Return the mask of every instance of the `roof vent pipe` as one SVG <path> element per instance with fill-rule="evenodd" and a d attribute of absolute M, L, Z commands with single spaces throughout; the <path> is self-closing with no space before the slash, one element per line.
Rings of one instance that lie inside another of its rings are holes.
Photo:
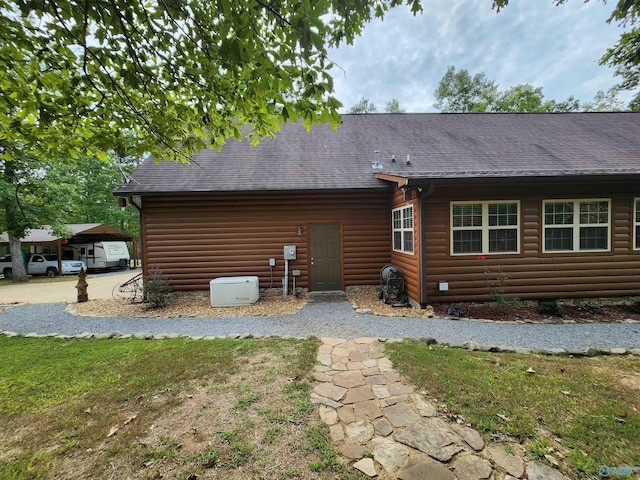
<path fill-rule="evenodd" d="M 375 150 L 374 152 L 375 158 L 374 164 L 372 166 L 373 169 L 382 169 L 384 165 L 380 164 L 380 152 L 379 150 Z"/>
<path fill-rule="evenodd" d="M 410 154 L 407 154 L 407 156 L 406 165 L 409 166 L 411 165 Z"/>
<path fill-rule="evenodd" d="M 391 163 L 397 163 L 395 157 L 394 153 L 392 156 Z"/>

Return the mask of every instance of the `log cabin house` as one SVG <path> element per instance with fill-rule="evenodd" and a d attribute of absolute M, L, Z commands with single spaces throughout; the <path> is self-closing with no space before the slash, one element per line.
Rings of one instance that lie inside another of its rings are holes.
<path fill-rule="evenodd" d="M 296 286 L 312 291 L 341 290 L 353 285 L 380 284 L 380 269 L 387 264 L 398 265 L 406 275 L 407 293 L 415 304 L 487 300 L 491 283 L 499 282 L 505 295 L 526 299 L 557 299 L 640 295 L 640 113 L 491 114 L 378 114 L 344 115 L 336 131 L 325 125 L 314 125 L 308 133 L 301 123 L 286 123 L 275 137 L 252 147 L 249 141 L 229 140 L 221 151 L 207 150 L 197 153 L 190 164 L 145 161 L 115 194 L 128 198 L 140 208 L 144 266 L 159 268 L 177 290 L 209 289 L 209 281 L 218 277 L 258 275 L 261 288 L 281 288 L 284 272 L 283 245 L 296 245 L 296 258 L 288 263 L 289 273 L 297 269 Z"/>

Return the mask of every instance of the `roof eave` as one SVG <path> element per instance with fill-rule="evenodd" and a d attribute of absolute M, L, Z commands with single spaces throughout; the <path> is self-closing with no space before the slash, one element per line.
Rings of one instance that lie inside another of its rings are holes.
<path fill-rule="evenodd" d="M 580 173 L 561 175 L 528 175 L 524 176 L 502 175 L 487 175 L 435 176 L 407 177 L 389 174 L 376 174 L 376 177 L 382 180 L 395 183 L 398 187 L 407 186 L 422 186 L 438 184 L 536 184 L 564 182 L 575 183 L 585 182 L 588 178 L 589 181 L 604 181 L 613 183 L 635 181 L 640 180 L 640 172 L 636 173 L 614 174 L 594 174 Z"/>

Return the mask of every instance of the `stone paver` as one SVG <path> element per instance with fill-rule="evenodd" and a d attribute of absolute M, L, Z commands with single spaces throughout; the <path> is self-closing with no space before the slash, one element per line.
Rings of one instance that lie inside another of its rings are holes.
<path fill-rule="evenodd" d="M 517 478 L 521 478 L 524 474 L 525 466 L 523 459 L 515 455 L 505 452 L 504 447 L 492 446 L 488 448 L 488 453 L 497 465 L 511 475 Z"/>
<path fill-rule="evenodd" d="M 464 446 L 459 442 L 459 438 L 451 429 L 445 420 L 438 417 L 431 417 L 421 419 L 396 432 L 393 437 L 399 442 L 417 449 L 442 462 L 447 462 L 458 453 L 464 450 Z"/>
<path fill-rule="evenodd" d="M 481 480 L 488 479 L 492 472 L 492 467 L 490 461 L 474 455 L 466 455 L 464 456 L 458 456 L 455 461 L 451 465 L 458 480 Z"/>
<path fill-rule="evenodd" d="M 470 446 L 477 451 L 483 451 L 485 444 L 480 434 L 475 430 L 471 428 L 461 425 L 453 424 L 451 426 L 454 431 L 459 434 L 462 439 Z"/>
<path fill-rule="evenodd" d="M 383 412 L 376 401 L 370 400 L 353 404 L 354 414 L 357 419 L 365 419 L 374 420 L 383 416 Z"/>
<path fill-rule="evenodd" d="M 533 461 L 528 464 L 527 468 L 528 480 L 564 480 L 567 478 L 556 470 L 549 466 L 545 464 L 539 462 Z"/>
<path fill-rule="evenodd" d="M 353 467 L 359 470 L 368 476 L 373 477 L 377 476 L 377 474 L 374 463 L 373 459 L 369 458 L 363 458 L 353 464 Z"/>
<path fill-rule="evenodd" d="M 360 371 L 346 371 L 344 372 L 340 372 L 334 375 L 333 379 L 333 383 L 341 387 L 347 388 L 351 388 L 365 385 L 365 378 Z"/>
<path fill-rule="evenodd" d="M 483 480 L 490 479 L 567 480 L 560 472 L 540 462 L 528 462 L 520 455 L 508 454 L 504 444 L 487 445 L 478 431 L 468 426 L 451 422 L 439 415 L 437 405 L 419 393 L 396 372 L 391 361 L 384 355 L 384 343 L 376 337 L 351 339 L 323 338 L 314 375 L 316 383 L 311 394 L 311 401 L 318 404 L 320 418 L 329 428 L 331 438 L 339 452 L 348 460 L 353 467 L 369 477 L 393 480 Z M 523 452 L 522 446 L 515 445 L 512 451 Z M 398 339 L 387 339 L 388 343 Z"/>
<path fill-rule="evenodd" d="M 374 400 L 375 396 L 370 386 L 366 385 L 348 389 L 345 396 L 343 400 L 342 400 L 344 404 L 352 404 L 369 400 Z"/>
<path fill-rule="evenodd" d="M 404 464 L 410 453 L 410 449 L 388 438 L 376 437 L 372 439 L 373 453 L 374 459 L 383 467 L 386 472 L 391 473 L 397 470 L 400 466 Z"/>

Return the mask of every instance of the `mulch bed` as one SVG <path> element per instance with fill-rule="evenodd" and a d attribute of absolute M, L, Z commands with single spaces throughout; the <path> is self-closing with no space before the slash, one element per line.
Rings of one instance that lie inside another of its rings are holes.
<path fill-rule="evenodd" d="M 633 312 L 628 305 L 596 305 L 592 304 L 574 305 L 561 305 L 565 315 L 561 317 L 540 313 L 538 307 L 534 305 L 526 305 L 507 307 L 501 307 L 490 304 L 439 304 L 434 306 L 435 317 L 448 318 L 465 318 L 501 321 L 519 321 L 528 322 L 561 323 L 575 322 L 579 323 L 602 322 L 620 322 L 626 320 L 633 320 L 640 321 L 640 313 Z"/>

